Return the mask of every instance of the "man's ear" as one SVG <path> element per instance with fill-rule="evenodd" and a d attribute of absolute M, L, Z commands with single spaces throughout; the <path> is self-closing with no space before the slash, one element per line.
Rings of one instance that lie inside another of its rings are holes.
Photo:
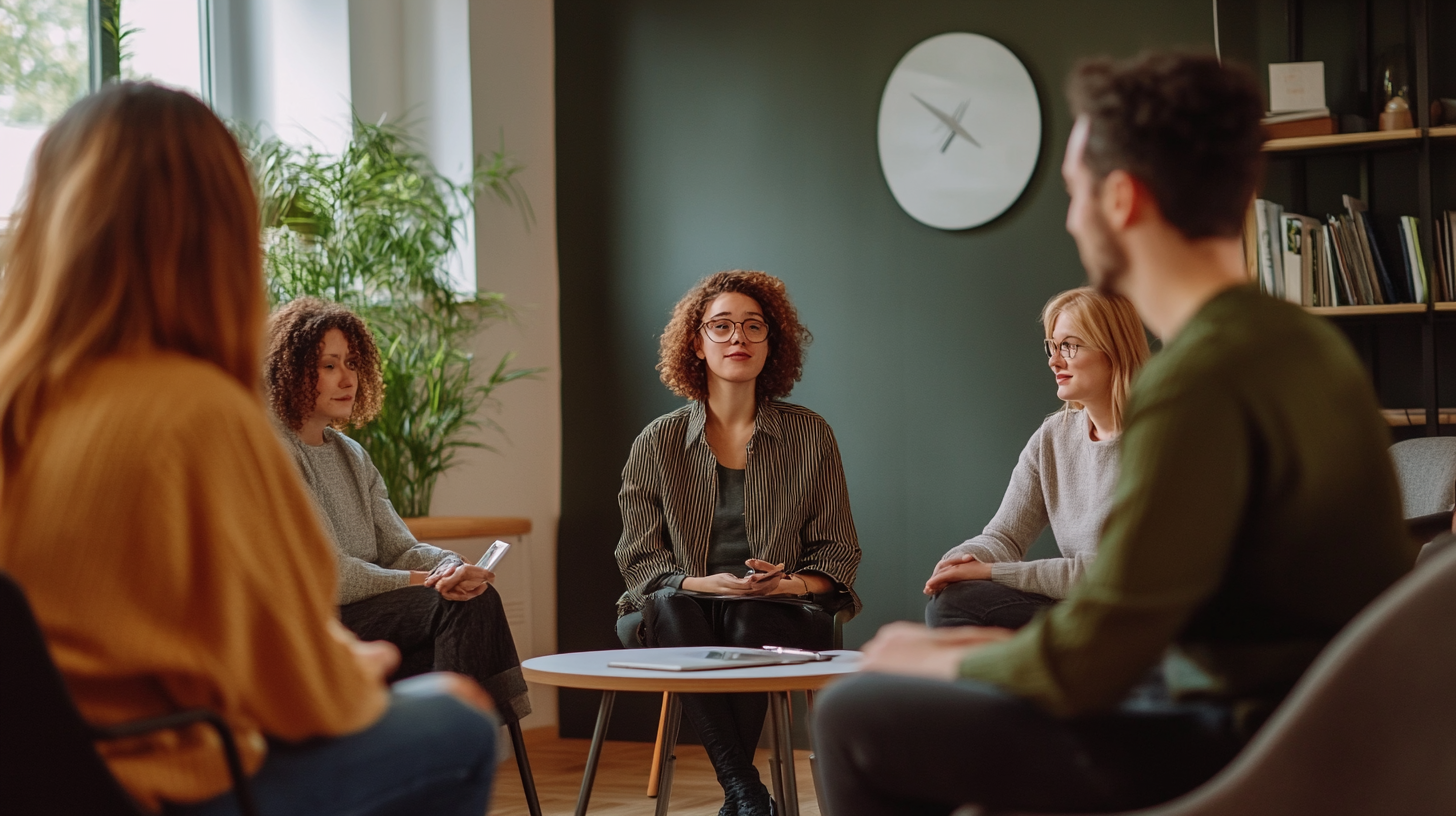
<path fill-rule="evenodd" d="M 1102 181 L 1100 186 L 1099 203 L 1103 215 L 1108 224 L 1118 230 L 1126 229 L 1138 220 L 1149 191 L 1130 174 L 1121 169 L 1111 171 Z"/>
<path fill-rule="evenodd" d="M 1100 204 L 1106 221 L 1116 229 L 1122 230 L 1141 224 L 1150 219 L 1162 220 L 1161 208 L 1151 190 L 1142 180 L 1123 170 L 1113 170 L 1103 181 Z"/>

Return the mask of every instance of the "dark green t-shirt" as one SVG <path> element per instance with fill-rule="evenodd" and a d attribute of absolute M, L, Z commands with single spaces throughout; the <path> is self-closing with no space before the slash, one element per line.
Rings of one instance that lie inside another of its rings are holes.
<path fill-rule="evenodd" d="M 1402 529 L 1400 494 L 1387 451 L 1389 440 L 1365 372 L 1343 336 L 1331 324 L 1247 287 L 1235 287 L 1211 299 L 1143 370 L 1131 390 L 1121 444 L 1122 469 L 1094 563 L 1068 598 L 1007 641 L 974 651 L 962 661 L 961 676 L 991 682 L 1065 717 L 1112 707 L 1167 651 L 1165 666 L 1171 691 L 1178 696 L 1207 695 L 1265 711 L 1280 700 L 1327 642 L 1372 599 L 1412 567 L 1416 550 Z"/>
<path fill-rule="evenodd" d="M 745 562 L 752 556 L 746 533 L 744 493 L 745 481 L 745 470 L 728 468 L 719 463 L 716 467 L 717 485 L 717 500 L 709 540 L 707 575 L 728 573 L 740 578 L 747 574 L 748 568 Z"/>

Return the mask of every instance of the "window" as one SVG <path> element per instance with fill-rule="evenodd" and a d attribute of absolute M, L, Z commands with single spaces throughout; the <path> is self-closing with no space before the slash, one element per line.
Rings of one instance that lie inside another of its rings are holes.
<path fill-rule="evenodd" d="M 0 0 L 0 213 L 9 214 L 23 184 L 30 157 L 44 129 L 90 89 L 88 0 Z"/>
<path fill-rule="evenodd" d="M 184 89 L 205 99 L 210 95 L 205 91 L 203 78 L 206 74 L 203 63 L 201 7 L 206 0 L 125 0 L 120 5 L 122 41 L 121 54 L 121 76 L 129 80 L 148 80 Z"/>
<path fill-rule="evenodd" d="M 102 0 L 0 0 L 0 221 L 5 220 L 17 204 L 35 146 L 45 129 L 92 88 L 93 37 L 116 35 L 98 28 Z M 208 69 L 204 32 L 210 0 L 110 0 L 107 5 L 120 8 L 121 76 L 127 79 L 148 79 L 188 90 L 208 99 Z"/>

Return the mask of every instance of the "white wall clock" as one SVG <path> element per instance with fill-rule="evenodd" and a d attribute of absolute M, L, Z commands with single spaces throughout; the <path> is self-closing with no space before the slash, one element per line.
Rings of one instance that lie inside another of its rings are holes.
<path fill-rule="evenodd" d="M 918 43 L 899 61 L 886 84 L 879 109 L 878 144 L 882 172 L 897 202 L 910 216 L 929 226 L 946 230 L 961 230 L 985 224 L 1002 214 L 1020 197 L 1036 166 L 1041 142 L 1041 112 L 1036 89 L 1026 68 L 1004 45 L 980 34 L 945 33 Z"/>

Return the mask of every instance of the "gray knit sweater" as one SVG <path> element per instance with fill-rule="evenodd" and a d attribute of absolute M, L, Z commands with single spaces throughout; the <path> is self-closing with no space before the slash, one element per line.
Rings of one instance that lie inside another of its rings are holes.
<path fill-rule="evenodd" d="M 409 570 L 430 571 L 446 560 L 462 561 L 455 553 L 417 542 L 390 503 L 382 477 L 365 450 L 358 443 L 331 428 L 324 429 L 324 444 L 316 447 L 305 444 L 295 432 L 282 433 L 317 504 L 325 528 L 333 540 L 337 556 L 339 604 L 349 604 L 409 585 Z"/>
<path fill-rule="evenodd" d="M 981 534 L 948 551 L 944 557 L 967 554 L 992 565 L 992 580 L 1021 590 L 1063 599 L 1093 559 L 1118 475 L 1118 440 L 1091 441 L 1085 410 L 1055 413 L 1044 421 L 1025 446 L 999 509 Z M 1025 553 L 1049 523 L 1063 557 L 1024 562 Z"/>

